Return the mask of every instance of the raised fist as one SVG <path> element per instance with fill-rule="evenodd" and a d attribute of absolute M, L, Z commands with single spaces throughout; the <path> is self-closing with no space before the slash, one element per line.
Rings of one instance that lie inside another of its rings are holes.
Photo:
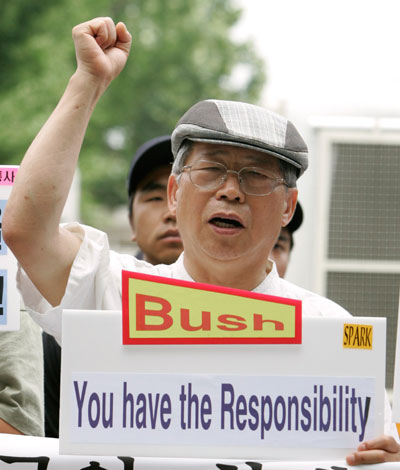
<path fill-rule="evenodd" d="M 83 72 L 93 76 L 93 78 L 109 82 L 118 76 L 118 75 L 124 67 L 129 54 L 132 38 L 124 23 L 120 22 L 115 26 L 113 20 L 107 16 L 103 18 L 96 18 L 84 23 L 78 25 L 73 28 L 72 34 L 75 45 L 77 61 L 78 72 Z"/>

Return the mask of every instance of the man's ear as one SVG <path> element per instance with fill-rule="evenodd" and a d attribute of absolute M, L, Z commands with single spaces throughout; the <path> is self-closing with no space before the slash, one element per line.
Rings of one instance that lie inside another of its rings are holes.
<path fill-rule="evenodd" d="M 167 186 L 167 190 L 168 204 L 169 210 L 175 217 L 176 215 L 177 197 L 178 197 L 179 185 L 177 179 L 177 175 L 171 174 L 169 177 Z"/>
<path fill-rule="evenodd" d="M 131 241 L 136 242 L 136 232 L 134 224 L 133 215 L 130 217 L 129 218 L 129 222 L 131 229 Z"/>
<path fill-rule="evenodd" d="M 282 224 L 281 222 L 282 227 L 285 227 L 291 220 L 294 214 L 297 202 L 298 195 L 298 191 L 297 188 L 288 188 L 286 196 L 286 207 L 282 217 Z"/>

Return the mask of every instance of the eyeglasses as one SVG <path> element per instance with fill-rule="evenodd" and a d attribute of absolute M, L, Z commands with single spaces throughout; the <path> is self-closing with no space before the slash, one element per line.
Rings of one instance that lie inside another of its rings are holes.
<path fill-rule="evenodd" d="M 254 167 L 243 167 L 240 171 L 228 170 L 226 166 L 220 163 L 201 160 L 192 165 L 188 165 L 183 167 L 180 173 L 188 170 L 190 180 L 195 187 L 206 190 L 213 190 L 222 186 L 226 180 L 229 173 L 237 175 L 240 186 L 243 192 L 249 195 L 264 196 L 271 194 L 279 184 L 283 184 L 288 186 L 287 182 L 282 178 L 278 178 L 273 176 L 263 169 Z"/>

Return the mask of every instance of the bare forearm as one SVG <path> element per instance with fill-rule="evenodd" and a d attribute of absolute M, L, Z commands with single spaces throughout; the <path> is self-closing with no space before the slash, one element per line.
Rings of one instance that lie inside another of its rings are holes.
<path fill-rule="evenodd" d="M 36 234 L 45 228 L 48 234 L 57 230 L 62 211 L 70 188 L 84 136 L 90 117 L 101 92 L 102 85 L 90 82 L 86 76 L 77 74 L 72 77 L 64 94 L 56 108 L 29 148 L 21 164 L 7 207 L 8 211 L 12 211 L 14 220 L 22 225 L 20 230 Z"/>
<path fill-rule="evenodd" d="M 56 305 L 61 301 L 69 275 L 69 271 L 80 245 L 79 240 L 67 231 L 60 231 L 59 222 L 69 192 L 87 125 L 103 86 L 89 81 L 86 76 L 76 73 L 71 78 L 67 88 L 58 105 L 29 148 L 22 162 L 15 181 L 13 189 L 7 204 L 3 222 L 5 229 L 6 241 L 26 271 L 38 288 L 51 304 Z M 37 274 L 38 270 L 45 274 Z"/>
<path fill-rule="evenodd" d="M 122 71 L 128 56 L 132 37 L 121 22 L 115 26 L 111 18 L 96 18 L 75 27 L 73 33 L 77 58 L 77 71 L 71 78 L 64 94 L 56 108 L 29 148 L 20 166 L 3 218 L 3 235 L 6 242 L 35 285 L 51 304 L 56 305 L 61 301 L 73 261 L 80 245 L 80 240 L 70 232 L 60 229 L 59 222 L 69 192 L 86 129 L 92 113 L 98 100 L 109 84 Z"/>
<path fill-rule="evenodd" d="M 77 71 L 71 78 L 64 94 L 56 108 L 31 145 L 23 160 L 7 205 L 4 223 L 8 232 L 14 234 L 14 239 L 21 233 L 34 241 L 38 230 L 41 234 L 39 241 L 44 237 L 48 240 L 57 235 L 59 221 L 70 187 L 88 122 L 98 100 L 111 81 L 118 75 L 124 66 L 128 56 L 132 37 L 121 22 L 115 26 L 111 18 L 97 18 L 72 28 L 77 60 Z"/>

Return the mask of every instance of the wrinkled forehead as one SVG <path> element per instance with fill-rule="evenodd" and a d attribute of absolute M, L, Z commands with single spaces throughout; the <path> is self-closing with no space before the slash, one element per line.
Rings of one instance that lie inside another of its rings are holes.
<path fill-rule="evenodd" d="M 274 170 L 279 170 L 280 166 L 278 158 L 270 154 L 253 149 L 239 146 L 199 142 L 193 142 L 191 150 L 185 162 L 186 165 L 192 164 L 200 160 L 214 161 L 225 164 L 228 168 L 239 167 L 257 167 Z"/>

